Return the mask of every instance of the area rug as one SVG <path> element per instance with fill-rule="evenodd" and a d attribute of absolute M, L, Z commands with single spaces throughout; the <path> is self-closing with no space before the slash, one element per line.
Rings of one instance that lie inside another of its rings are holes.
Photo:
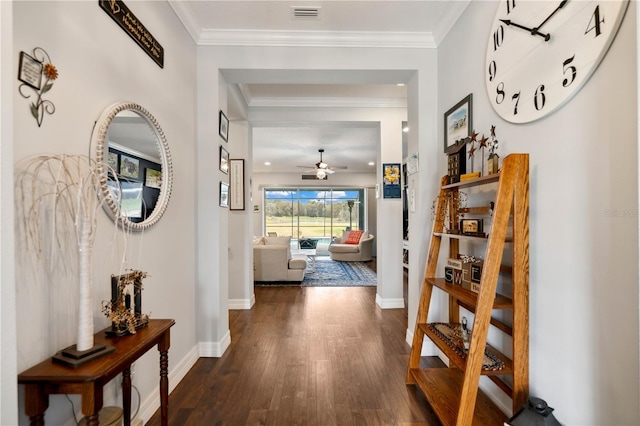
<path fill-rule="evenodd" d="M 331 287 L 375 286 L 377 286 L 377 274 L 363 262 L 342 262 L 334 261 L 327 257 L 323 257 L 317 256 L 315 264 L 315 272 L 310 266 L 307 270 L 301 286 L 316 287 L 324 286 Z"/>

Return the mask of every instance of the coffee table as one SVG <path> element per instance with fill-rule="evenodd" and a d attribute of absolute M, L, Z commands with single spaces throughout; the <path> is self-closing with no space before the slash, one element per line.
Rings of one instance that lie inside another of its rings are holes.
<path fill-rule="evenodd" d="M 311 271 L 315 272 L 316 263 L 315 258 L 317 254 L 316 249 L 295 249 L 291 250 L 291 255 L 304 255 L 311 259 Z"/>

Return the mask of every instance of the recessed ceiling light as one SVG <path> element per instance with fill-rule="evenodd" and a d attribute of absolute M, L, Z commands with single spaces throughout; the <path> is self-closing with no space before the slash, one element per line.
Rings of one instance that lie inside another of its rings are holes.
<path fill-rule="evenodd" d="M 264 165 L 269 166 L 272 164 L 268 161 L 267 160 L 264 164 Z"/>
<path fill-rule="evenodd" d="M 397 87 L 398 86 L 402 87 L 406 85 L 403 83 L 397 83 Z"/>
<path fill-rule="evenodd" d="M 368 163 L 369 166 L 373 166 L 376 164 L 372 161 Z"/>

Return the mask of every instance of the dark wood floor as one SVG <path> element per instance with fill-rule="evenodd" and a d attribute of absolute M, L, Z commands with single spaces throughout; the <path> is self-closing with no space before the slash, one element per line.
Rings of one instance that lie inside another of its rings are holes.
<path fill-rule="evenodd" d="M 426 425 L 440 425 L 420 391 L 404 382 L 409 352 L 405 339 L 407 324 L 406 309 L 381 310 L 375 304 L 376 289 L 372 287 L 331 288 L 321 287 L 255 287 L 256 303 L 252 310 L 230 311 L 231 345 L 221 358 L 201 358 L 171 394 L 169 404 L 169 425 Z M 146 425 L 160 425 L 159 410 Z M 439 361 L 425 357 L 424 363 L 442 365 Z"/>

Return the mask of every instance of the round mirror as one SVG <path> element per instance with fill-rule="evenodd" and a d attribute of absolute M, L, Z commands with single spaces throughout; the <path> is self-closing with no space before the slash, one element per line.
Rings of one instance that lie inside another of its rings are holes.
<path fill-rule="evenodd" d="M 168 145 L 162 129 L 152 114 L 138 104 L 125 102 L 112 105 L 103 112 L 96 123 L 92 136 L 92 147 L 95 146 L 97 170 L 101 177 L 100 181 L 105 210 L 113 220 L 127 230 L 144 230 L 157 222 L 166 210 L 171 192 L 173 177 L 173 169 Z"/>

